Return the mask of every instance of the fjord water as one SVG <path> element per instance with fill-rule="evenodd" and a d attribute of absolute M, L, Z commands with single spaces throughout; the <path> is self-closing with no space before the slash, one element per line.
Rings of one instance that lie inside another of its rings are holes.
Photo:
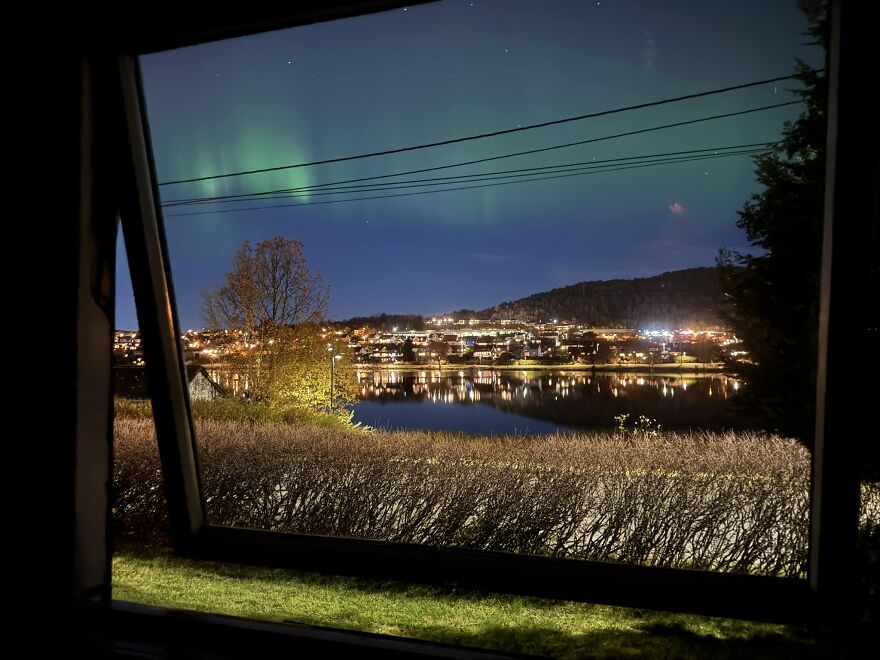
<path fill-rule="evenodd" d="M 691 429 L 719 430 L 751 428 L 748 416 L 735 407 L 737 396 L 746 386 L 741 379 L 722 373 L 645 373 L 574 371 L 465 369 L 460 371 L 435 370 L 363 370 L 358 373 L 359 400 L 354 407 L 354 421 L 380 428 L 448 430 L 479 434 L 549 434 L 570 430 L 599 430 L 617 428 L 617 415 L 630 414 L 630 421 L 643 415 L 671 430 L 683 431 Z"/>

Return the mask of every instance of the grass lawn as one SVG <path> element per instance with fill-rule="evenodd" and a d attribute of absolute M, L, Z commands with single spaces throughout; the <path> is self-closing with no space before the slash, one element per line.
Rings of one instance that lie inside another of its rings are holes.
<path fill-rule="evenodd" d="M 113 598 L 154 605 L 211 612 L 279 622 L 293 622 L 401 636 L 536 655 L 564 658 L 601 657 L 695 657 L 805 658 L 833 656 L 833 645 L 820 643 L 807 631 L 786 626 L 577 603 L 462 591 L 444 587 L 432 587 L 179 559 L 166 554 L 127 550 L 116 555 L 113 561 Z"/>

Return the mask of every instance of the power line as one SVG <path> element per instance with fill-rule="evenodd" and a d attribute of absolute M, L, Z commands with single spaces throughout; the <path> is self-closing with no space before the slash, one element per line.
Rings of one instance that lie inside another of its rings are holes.
<path fill-rule="evenodd" d="M 427 190 L 405 193 L 313 202 L 309 202 L 251 207 L 169 214 L 164 217 L 178 217 L 273 209 L 282 208 L 287 208 L 382 199 L 432 194 L 463 190 L 496 187 L 536 181 L 541 181 L 632 169 L 675 163 L 689 162 L 693 160 L 702 160 L 706 158 L 691 158 L 659 163 L 640 163 L 602 169 L 596 168 L 589 171 L 538 177 L 522 180 L 447 188 L 439 190 Z M 721 154 L 713 157 L 718 158 L 733 154 Z"/>
<path fill-rule="evenodd" d="M 359 193 L 364 192 L 378 192 L 403 189 L 469 183 L 476 181 L 487 181 L 528 177 L 536 175 L 533 170 L 513 174 L 503 173 L 491 173 L 467 175 L 468 181 L 452 181 L 448 180 L 462 177 L 444 177 L 439 180 L 430 180 L 402 182 L 396 182 L 388 184 L 372 184 L 372 186 L 382 185 L 382 187 L 349 186 L 335 189 L 321 189 L 317 191 L 298 191 L 276 196 L 259 197 L 258 200 L 269 200 L 307 198 L 321 196 Z M 679 162 L 689 162 L 738 155 L 752 155 L 764 153 L 770 150 L 765 147 L 723 152 L 719 154 L 705 154 L 656 159 L 647 161 L 643 160 L 640 164 L 659 164 Z M 558 168 L 565 167 L 545 174 L 568 172 L 580 172 L 599 169 L 606 172 L 607 162 L 647 158 L 643 156 L 620 159 L 583 163 L 584 167 L 564 166 L 547 166 Z M 254 201 L 250 196 L 241 198 L 218 201 L 201 202 L 203 204 L 235 203 Z M 527 168 L 529 170 L 548 168 Z M 182 204 L 172 207 L 186 206 Z"/>
<path fill-rule="evenodd" d="M 446 185 L 451 185 L 459 183 L 470 183 L 476 181 L 486 181 L 529 177 L 534 173 L 521 173 L 500 176 L 488 175 L 471 175 L 468 181 L 439 181 L 423 183 L 404 182 L 386 185 L 378 188 L 372 188 L 353 186 L 346 189 L 340 189 L 325 191 L 306 191 L 274 196 L 263 197 L 258 199 L 271 200 L 314 197 L 321 196 L 383 191 Z M 751 155 L 767 153 L 767 149 L 749 149 L 751 150 L 735 151 L 717 155 L 709 154 L 698 156 L 661 159 L 650 161 L 642 161 L 646 164 L 659 164 L 679 162 L 690 162 L 734 155 Z M 596 165 L 583 166 L 585 167 L 560 169 L 551 173 L 570 172 L 579 172 L 600 169 L 604 171 L 611 171 Z M 222 203 L 246 202 L 253 200 L 247 197 L 246 199 L 228 200 Z"/>
<path fill-rule="evenodd" d="M 382 175 L 347 180 L 335 183 L 347 183 L 388 178 L 399 176 L 436 171 L 493 161 L 514 157 L 539 153 L 629 136 L 715 120 L 789 106 L 803 103 L 802 100 L 791 101 L 738 111 L 667 124 L 595 138 L 506 154 L 467 161 Z M 269 194 L 291 191 L 293 189 L 280 189 L 264 193 Z"/>
<path fill-rule="evenodd" d="M 666 161 L 659 163 L 636 164 L 617 167 L 610 167 L 603 169 L 592 169 L 586 172 L 538 177 L 517 181 L 448 188 L 440 190 L 419 191 L 415 192 L 376 196 L 291 204 L 273 205 L 232 209 L 223 209 L 212 211 L 205 211 L 170 214 L 164 217 L 177 217 L 235 212 L 297 207 L 338 203 L 412 196 L 471 189 L 495 187 L 530 182 L 564 178 L 647 167 L 673 163 L 688 162 L 695 159 L 680 159 L 673 161 Z M 723 157 L 724 155 L 714 156 L 714 158 Z"/>
<path fill-rule="evenodd" d="M 639 104 L 538 123 L 525 126 L 410 146 L 367 153 L 295 164 L 286 165 L 162 182 L 159 186 L 190 183 L 221 178 L 225 178 L 342 162 L 424 149 L 482 139 L 556 125 L 600 117 L 630 111 L 652 107 L 744 89 L 765 84 L 796 78 L 796 75 L 787 75 L 670 98 Z"/>
<path fill-rule="evenodd" d="M 283 198 L 270 196 L 275 194 L 314 191 L 353 189 L 357 188 L 365 190 L 369 188 L 411 183 L 432 183 L 436 181 L 449 181 L 459 179 L 473 179 L 492 175 L 511 174 L 544 170 L 553 170 L 590 165 L 599 165 L 615 162 L 696 154 L 708 152 L 713 153 L 724 151 L 757 148 L 766 148 L 778 145 L 778 141 L 769 140 L 764 142 L 697 149 L 614 158 L 526 168 L 421 179 L 398 181 L 387 183 L 362 184 L 357 186 L 349 186 L 341 185 L 377 178 L 371 177 L 291 188 L 260 192 L 198 198 L 171 200 L 162 204 L 165 208 L 199 204 L 229 202 L 248 201 L 252 199 L 276 199 Z"/>

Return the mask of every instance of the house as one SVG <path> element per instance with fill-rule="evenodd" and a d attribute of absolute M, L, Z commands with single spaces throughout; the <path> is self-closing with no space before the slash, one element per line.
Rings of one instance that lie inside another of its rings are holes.
<path fill-rule="evenodd" d="M 114 394 L 119 397 L 133 399 L 146 399 L 150 397 L 147 379 L 147 372 L 145 366 L 127 366 L 115 365 L 113 369 Z M 211 379 L 204 367 L 197 365 L 186 365 L 186 371 L 190 400 L 195 401 L 211 400 L 225 395 L 223 388 Z"/>

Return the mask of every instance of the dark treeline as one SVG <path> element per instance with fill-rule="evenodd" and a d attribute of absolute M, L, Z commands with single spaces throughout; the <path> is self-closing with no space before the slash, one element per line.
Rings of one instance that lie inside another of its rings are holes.
<path fill-rule="evenodd" d="M 333 325 L 351 328 L 369 327 L 378 330 L 391 331 L 395 328 L 402 330 L 411 330 L 420 331 L 425 329 L 425 323 L 424 319 L 421 315 L 413 314 L 383 314 L 361 317 L 353 317 L 346 320 L 334 322 Z"/>
<path fill-rule="evenodd" d="M 503 303 L 479 312 L 479 318 L 514 318 L 532 322 L 546 322 L 555 319 L 577 322 L 595 327 L 623 327 L 638 328 L 650 326 L 673 328 L 692 326 L 714 326 L 719 324 L 718 306 L 721 293 L 719 269 L 714 267 L 704 267 L 669 272 L 649 278 L 583 282 Z"/>

